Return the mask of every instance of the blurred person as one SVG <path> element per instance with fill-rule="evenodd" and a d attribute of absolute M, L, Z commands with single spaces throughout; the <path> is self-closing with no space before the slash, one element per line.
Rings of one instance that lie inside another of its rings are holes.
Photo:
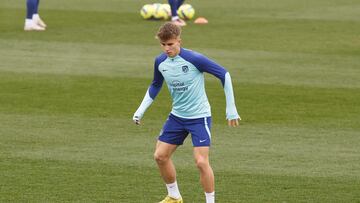
<path fill-rule="evenodd" d="M 185 26 L 186 24 L 186 22 L 180 18 L 179 17 L 177 13 L 177 11 L 182 4 L 183 4 L 184 0 L 168 0 L 168 2 L 171 8 L 171 16 L 172 14 L 171 20 L 173 23 L 179 26 Z"/>
<path fill-rule="evenodd" d="M 234 127 L 238 126 L 240 118 L 235 103 L 231 79 L 229 72 L 221 66 L 200 53 L 186 49 L 181 47 L 181 27 L 171 22 L 167 22 L 160 27 L 157 34 L 163 53 L 156 57 L 154 65 L 154 78 L 133 118 L 134 123 L 140 126 L 142 117 L 161 89 L 164 79 L 166 83 L 173 101 L 171 112 L 161 131 L 157 141 L 154 157 L 169 194 L 159 203 L 182 203 L 183 201 L 177 184 L 175 167 L 171 159 L 173 152 L 181 145 L 189 134 L 191 134 L 194 158 L 200 173 L 200 182 L 205 193 L 206 203 L 215 203 L 215 184 L 213 171 L 209 162 L 209 152 L 211 141 L 211 114 L 210 105 L 205 92 L 204 75 L 205 72 L 213 75 L 221 81 L 224 89 L 226 101 L 226 117 L 229 126 Z"/>
<path fill-rule="evenodd" d="M 27 0 L 27 4 L 26 2 L 27 8 L 27 14 L 26 16 L 24 30 L 27 31 L 45 31 L 45 30 L 47 26 L 42 20 L 39 15 L 38 11 L 39 3 L 40 0 Z"/>

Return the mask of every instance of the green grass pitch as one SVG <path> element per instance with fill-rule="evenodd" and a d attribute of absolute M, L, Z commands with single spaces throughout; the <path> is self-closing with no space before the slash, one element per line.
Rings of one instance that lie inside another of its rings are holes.
<path fill-rule="evenodd" d="M 154 34 L 162 22 L 141 20 L 139 10 L 143 4 L 156 2 L 133 0 L 51 0 L 41 1 L 40 14 L 48 25 L 47 31 L 42 33 L 24 32 L 25 1 L 1 0 L 0 7 L 0 202 L 102 202 L 139 203 L 158 202 L 167 193 L 152 157 L 157 136 L 171 108 L 171 103 L 166 85 L 145 115 L 142 126 L 135 126 L 131 119 L 152 79 L 154 57 L 161 52 Z M 360 2 L 356 0 L 213 0 L 209 1 L 187 0 L 195 7 L 197 16 L 204 16 L 210 21 L 208 25 L 196 25 L 191 22 L 183 29 L 183 46 L 203 53 L 226 67 L 232 76 L 238 110 L 243 120 L 239 128 L 233 129 L 227 127 L 225 119 L 225 101 L 221 83 L 211 75 L 206 76 L 207 93 L 212 106 L 213 118 L 211 162 L 215 172 L 217 203 L 255 203 L 332 202 L 360 203 Z M 193 158 L 191 142 L 187 141 L 174 155 L 180 190 L 186 203 L 205 202 Z"/>

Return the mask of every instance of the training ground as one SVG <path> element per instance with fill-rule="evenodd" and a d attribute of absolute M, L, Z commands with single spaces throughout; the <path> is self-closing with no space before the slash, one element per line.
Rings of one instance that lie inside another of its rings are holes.
<path fill-rule="evenodd" d="M 48 25 L 47 32 L 24 32 L 25 0 L 0 0 L 0 202 L 35 202 L 83 203 L 93 202 L 148 203 L 160 201 L 167 194 L 152 156 L 157 136 L 171 108 L 171 101 L 165 85 L 142 121 L 142 127 L 132 124 L 132 115 L 139 105 L 152 78 L 154 57 L 161 52 L 155 33 L 162 21 L 143 21 L 138 13 L 143 4 L 157 2 L 133 0 L 41 0 L 40 15 Z M 353 0 L 187 0 L 196 10 L 196 15 L 206 17 L 210 23 L 206 25 L 195 25 L 191 20 L 183 30 L 183 46 L 203 53 L 227 68 L 232 77 L 238 110 L 243 120 L 239 128 L 228 128 L 225 118 L 225 97 L 220 81 L 210 75 L 206 75 L 206 87 L 213 114 L 211 161 L 216 177 L 216 198 L 218 203 L 360 203 L 360 1 Z M 192 146 L 189 138 L 174 155 L 179 185 L 185 203 L 200 203 L 205 201 L 192 155 Z"/>

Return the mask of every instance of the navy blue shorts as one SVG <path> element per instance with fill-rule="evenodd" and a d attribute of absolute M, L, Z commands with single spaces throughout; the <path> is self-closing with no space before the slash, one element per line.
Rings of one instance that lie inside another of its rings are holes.
<path fill-rule="evenodd" d="M 210 146 L 211 142 L 211 131 L 210 133 L 211 125 L 211 117 L 207 117 L 194 119 L 187 119 L 178 117 L 170 114 L 160 133 L 158 140 L 170 144 L 178 145 L 182 145 L 189 133 L 191 134 L 193 146 L 195 147 L 204 146 Z"/>

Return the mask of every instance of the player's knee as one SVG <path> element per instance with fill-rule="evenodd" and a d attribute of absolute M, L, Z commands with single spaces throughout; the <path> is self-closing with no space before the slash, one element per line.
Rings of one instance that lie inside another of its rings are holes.
<path fill-rule="evenodd" d="M 202 158 L 198 158 L 194 161 L 196 162 L 196 166 L 201 170 L 204 170 L 209 167 L 209 163 L 207 159 L 200 157 Z"/>
<path fill-rule="evenodd" d="M 154 157 L 154 159 L 157 163 L 162 164 L 160 163 L 165 163 L 169 158 L 169 157 L 163 154 L 155 152 Z"/>

